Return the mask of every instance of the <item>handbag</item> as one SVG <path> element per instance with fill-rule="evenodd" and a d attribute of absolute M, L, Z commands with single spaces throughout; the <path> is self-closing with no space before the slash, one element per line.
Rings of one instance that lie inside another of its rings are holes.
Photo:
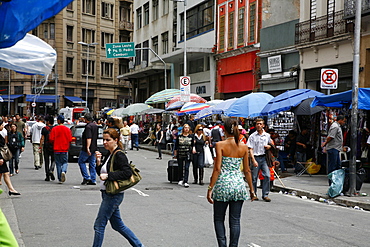
<path fill-rule="evenodd" d="M 2 157 L 4 161 L 8 161 L 11 160 L 13 156 L 10 150 L 6 144 L 2 147 L 0 147 L 0 152 Z"/>
<path fill-rule="evenodd" d="M 118 180 L 114 181 L 106 180 L 104 184 L 106 187 L 106 192 L 110 194 L 117 194 L 137 184 L 142 178 L 140 174 L 140 170 L 136 168 L 134 164 L 132 164 L 132 160 L 129 165 L 130 165 L 132 171 L 132 175 L 129 179 L 123 180 Z M 123 150 L 119 150 L 114 153 L 114 154 L 111 161 L 110 172 L 114 172 L 113 167 L 113 166 L 115 155 L 118 151 L 122 151 Z"/>
<path fill-rule="evenodd" d="M 212 154 L 208 145 L 205 145 L 204 148 L 205 165 L 213 165 L 213 159 Z"/>

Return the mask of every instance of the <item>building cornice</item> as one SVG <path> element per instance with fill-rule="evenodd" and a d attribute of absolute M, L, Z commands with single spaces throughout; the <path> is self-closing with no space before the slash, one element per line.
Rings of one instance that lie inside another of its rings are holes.
<path fill-rule="evenodd" d="M 285 54 L 295 53 L 299 51 L 298 50 L 295 46 L 287 46 L 289 47 L 285 47 L 277 49 L 272 50 L 264 51 L 257 53 L 257 57 L 258 56 L 262 58 L 268 57 L 276 55 Z"/>
<path fill-rule="evenodd" d="M 240 55 L 254 51 L 259 51 L 259 45 L 255 44 L 257 45 L 252 45 L 246 46 L 232 50 L 226 52 L 220 53 L 215 55 L 215 59 L 218 60 L 223 59 Z"/>

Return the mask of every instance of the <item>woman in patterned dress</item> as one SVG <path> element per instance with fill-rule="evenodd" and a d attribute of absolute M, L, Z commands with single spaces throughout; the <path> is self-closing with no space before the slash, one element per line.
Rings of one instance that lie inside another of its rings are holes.
<path fill-rule="evenodd" d="M 224 224 L 227 207 L 229 207 L 230 246 L 238 246 L 238 244 L 240 233 L 240 219 L 243 202 L 249 198 L 248 194 L 242 174 L 240 171 L 240 165 L 243 161 L 243 172 L 248 183 L 251 200 L 255 199 L 255 194 L 253 189 L 251 173 L 248 160 L 248 147 L 239 143 L 239 135 L 238 124 L 236 120 L 229 118 L 225 120 L 225 133 L 227 138 L 223 141 L 218 142 L 216 146 L 216 160 L 207 194 L 207 200 L 213 205 L 214 217 L 214 226 L 219 247 L 226 247 L 227 243 Z"/>

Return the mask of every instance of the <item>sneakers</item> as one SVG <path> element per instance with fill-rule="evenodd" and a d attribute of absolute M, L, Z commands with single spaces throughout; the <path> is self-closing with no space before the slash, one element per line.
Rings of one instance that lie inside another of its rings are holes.
<path fill-rule="evenodd" d="M 96 185 L 96 182 L 91 181 L 93 180 L 88 180 L 87 183 L 87 185 Z"/>
<path fill-rule="evenodd" d="M 50 171 L 49 175 L 51 180 L 54 181 L 55 179 L 55 177 L 52 171 L 51 173 Z"/>
<path fill-rule="evenodd" d="M 262 199 L 266 202 L 271 202 L 271 199 L 268 197 L 263 197 Z"/>
<path fill-rule="evenodd" d="M 65 174 L 66 176 L 65 172 L 62 172 L 61 174 L 61 178 L 60 182 L 64 183 L 66 179 L 66 178 Z"/>
<path fill-rule="evenodd" d="M 84 177 L 83 180 L 81 183 L 81 185 L 86 185 L 87 184 L 89 180 L 86 180 Z"/>
<path fill-rule="evenodd" d="M 179 187 L 180 186 L 183 186 L 184 185 L 182 180 L 178 182 Z"/>
<path fill-rule="evenodd" d="M 184 183 L 184 187 L 187 188 L 189 187 L 189 184 L 188 183 Z"/>

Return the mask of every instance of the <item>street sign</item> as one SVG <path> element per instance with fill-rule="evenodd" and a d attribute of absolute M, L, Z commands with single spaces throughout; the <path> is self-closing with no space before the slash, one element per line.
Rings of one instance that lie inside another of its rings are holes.
<path fill-rule="evenodd" d="M 189 102 L 190 100 L 190 93 L 191 89 L 190 84 L 191 84 L 191 80 L 189 76 L 183 76 L 181 77 L 180 78 L 180 93 L 181 101 L 185 102 Z"/>
<path fill-rule="evenodd" d="M 122 58 L 135 57 L 135 47 L 134 42 L 126 42 L 122 43 L 111 43 L 105 44 L 106 52 L 106 57 L 109 58 Z"/>
<path fill-rule="evenodd" d="M 321 69 L 321 89 L 337 89 L 338 81 L 338 69 Z"/>

